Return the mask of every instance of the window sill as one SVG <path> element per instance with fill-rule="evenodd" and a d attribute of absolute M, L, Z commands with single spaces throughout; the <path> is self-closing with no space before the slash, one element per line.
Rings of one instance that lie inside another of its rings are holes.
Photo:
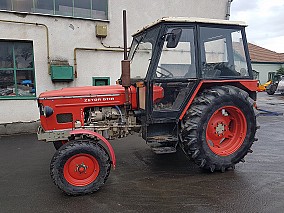
<path fill-rule="evenodd" d="M 110 20 L 108 19 L 102 19 L 79 17 L 68 16 L 52 14 L 47 14 L 31 12 L 27 12 L 13 11 L 6 10 L 0 9 L 0 12 L 5 12 L 14 14 L 18 14 L 26 16 L 27 15 L 33 15 L 38 16 L 36 15 L 42 16 L 54 18 L 58 17 L 60 18 L 77 19 L 82 20 L 97 21 L 106 22 L 110 22 Z"/>
<path fill-rule="evenodd" d="M 24 97 L 10 96 L 2 96 L 4 97 L 0 97 L 0 101 L 3 100 L 35 100 L 38 98 L 34 96 L 32 97 Z"/>

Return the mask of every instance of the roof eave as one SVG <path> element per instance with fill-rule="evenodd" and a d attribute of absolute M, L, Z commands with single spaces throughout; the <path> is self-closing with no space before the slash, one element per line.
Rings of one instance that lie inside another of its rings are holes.
<path fill-rule="evenodd" d="M 284 62 L 277 62 L 263 61 L 255 61 L 251 60 L 251 63 L 264 64 L 284 64 Z"/>

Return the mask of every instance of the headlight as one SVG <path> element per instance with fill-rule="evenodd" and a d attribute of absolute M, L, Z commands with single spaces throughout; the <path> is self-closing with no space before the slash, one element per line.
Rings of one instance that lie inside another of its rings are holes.
<path fill-rule="evenodd" d="M 48 106 L 45 106 L 43 111 L 43 115 L 46 117 L 50 117 L 53 113 L 54 112 L 52 108 Z"/>

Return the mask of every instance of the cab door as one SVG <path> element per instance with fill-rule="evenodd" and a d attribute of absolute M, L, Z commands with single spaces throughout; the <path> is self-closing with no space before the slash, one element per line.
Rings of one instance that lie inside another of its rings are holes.
<path fill-rule="evenodd" d="M 159 55 L 159 59 L 152 73 L 152 77 L 149 83 L 149 96 L 148 100 L 152 103 L 148 104 L 149 110 L 149 117 L 150 123 L 164 123 L 176 121 L 192 93 L 197 84 L 196 59 L 194 28 L 186 27 L 175 28 L 169 27 L 166 31 L 164 42 L 161 43 L 162 47 Z M 173 39 L 178 39 L 174 45 Z M 163 95 L 161 96 L 160 94 L 162 89 Z M 180 31 L 180 35 L 176 35 L 179 33 Z"/>

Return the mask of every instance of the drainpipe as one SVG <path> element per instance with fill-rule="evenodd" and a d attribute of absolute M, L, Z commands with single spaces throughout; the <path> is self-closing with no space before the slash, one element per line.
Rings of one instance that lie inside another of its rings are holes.
<path fill-rule="evenodd" d="M 233 1 L 234 0 L 228 0 L 227 5 L 226 14 L 225 19 L 228 20 L 229 20 L 230 16 L 231 4 Z"/>
<path fill-rule="evenodd" d="M 0 20 L 0 22 L 7 23 L 21 24 L 32 25 L 37 26 L 41 26 L 45 28 L 46 30 L 46 34 L 47 52 L 48 68 L 48 72 L 50 75 L 50 56 L 49 41 L 49 31 L 47 25 L 41 23 L 25 22 L 16 21 L 6 20 Z"/>
<path fill-rule="evenodd" d="M 99 51 L 114 52 L 123 52 L 123 49 L 107 48 L 75 48 L 74 51 L 74 76 L 76 79 L 78 75 L 77 68 L 77 52 L 78 50 L 85 51 Z"/>

